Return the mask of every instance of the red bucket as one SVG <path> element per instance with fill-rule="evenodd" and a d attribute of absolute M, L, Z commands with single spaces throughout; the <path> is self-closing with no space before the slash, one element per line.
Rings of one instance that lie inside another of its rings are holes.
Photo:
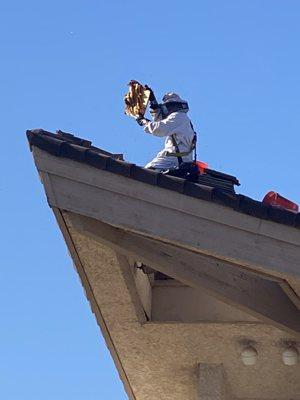
<path fill-rule="evenodd" d="M 269 191 L 265 196 L 263 200 L 263 203 L 274 206 L 279 208 L 284 209 L 298 213 L 299 211 L 299 206 L 295 203 L 285 198 L 278 193 L 273 191 Z"/>

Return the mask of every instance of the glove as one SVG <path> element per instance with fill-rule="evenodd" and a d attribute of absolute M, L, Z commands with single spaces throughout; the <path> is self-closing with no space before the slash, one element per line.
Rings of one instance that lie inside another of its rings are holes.
<path fill-rule="evenodd" d="M 144 85 L 145 89 L 149 90 L 150 91 L 150 95 L 149 98 L 150 102 L 156 101 L 155 96 L 153 91 L 148 85 Z"/>
<path fill-rule="evenodd" d="M 157 110 L 159 107 L 158 103 L 156 99 L 153 91 L 148 85 L 144 85 L 145 89 L 149 90 L 150 92 L 149 100 L 150 104 L 150 108 L 153 110 Z"/>
<path fill-rule="evenodd" d="M 143 126 L 147 124 L 149 121 L 150 123 L 150 120 L 146 118 L 142 117 L 138 117 L 137 119 L 136 117 L 136 122 L 141 126 Z"/>

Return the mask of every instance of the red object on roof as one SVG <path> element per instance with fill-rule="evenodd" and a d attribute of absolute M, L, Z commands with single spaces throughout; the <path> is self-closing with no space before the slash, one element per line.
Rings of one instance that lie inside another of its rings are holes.
<path fill-rule="evenodd" d="M 196 161 L 196 164 L 198 168 L 200 174 L 203 174 L 208 167 L 208 164 L 202 161 Z"/>
<path fill-rule="evenodd" d="M 292 211 L 296 213 L 300 212 L 299 211 L 299 206 L 295 203 L 285 198 L 278 193 L 273 191 L 269 191 L 265 196 L 262 203 L 266 204 Z"/>

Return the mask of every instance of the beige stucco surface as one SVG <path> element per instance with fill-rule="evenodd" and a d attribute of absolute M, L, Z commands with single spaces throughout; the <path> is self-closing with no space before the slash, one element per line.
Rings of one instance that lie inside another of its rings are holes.
<path fill-rule="evenodd" d="M 247 399 L 291 399 L 296 400 L 300 399 L 300 365 L 289 367 L 283 365 L 281 358 L 284 341 L 289 339 L 288 334 L 270 326 L 256 322 L 240 323 L 153 323 L 149 322 L 141 325 L 137 317 L 128 288 L 125 283 L 116 255 L 112 250 L 81 235 L 73 229 L 71 220 L 65 212 L 65 219 L 79 258 L 83 266 L 96 301 L 100 309 L 114 346 L 135 396 L 137 400 L 198 400 L 198 363 L 223 364 L 232 398 Z M 243 344 L 248 341 L 253 342 L 258 352 L 258 360 L 256 365 L 247 367 L 242 364 L 240 354 Z"/>

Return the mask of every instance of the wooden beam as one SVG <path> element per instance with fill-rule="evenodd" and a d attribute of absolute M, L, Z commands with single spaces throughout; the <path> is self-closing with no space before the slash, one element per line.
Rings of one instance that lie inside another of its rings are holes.
<path fill-rule="evenodd" d="M 255 317 L 278 328 L 285 330 L 294 335 L 300 336 L 300 312 L 283 291 L 278 281 L 269 280 L 252 273 L 244 271 L 232 264 L 205 256 L 148 238 L 142 237 L 130 232 L 126 232 L 93 219 L 72 213 L 67 213 L 74 228 L 79 232 L 114 249 L 120 253 L 130 256 L 194 288 L 205 292 L 230 305 L 238 308 L 249 313 Z"/>
<path fill-rule="evenodd" d="M 119 263 L 120 270 L 122 274 L 124 280 L 131 297 L 132 303 L 134 307 L 137 317 L 138 321 L 142 324 L 148 321 L 148 317 L 146 317 L 146 312 L 143 307 L 140 297 L 137 291 L 132 271 L 132 268 L 129 263 L 127 257 L 120 253 L 116 253 L 116 257 Z"/>

